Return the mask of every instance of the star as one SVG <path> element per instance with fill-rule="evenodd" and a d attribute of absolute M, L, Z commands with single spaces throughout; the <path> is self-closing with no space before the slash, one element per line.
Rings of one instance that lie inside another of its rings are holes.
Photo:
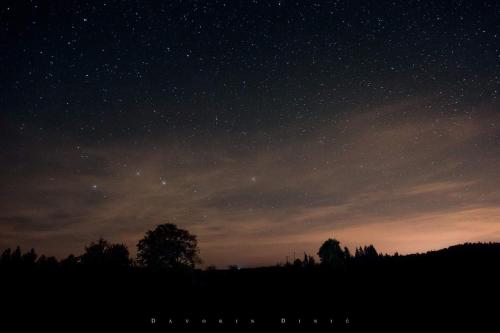
<path fill-rule="evenodd" d="M 492 212 L 487 203 L 500 199 L 500 154 L 500 116 L 492 112 L 499 105 L 498 32 L 491 28 L 496 7 L 482 2 L 454 3 L 435 9 L 421 2 L 389 6 L 387 12 L 379 12 L 376 4 L 369 3 L 347 19 L 352 7 L 343 2 L 301 2 L 290 4 L 276 0 L 270 16 L 269 2 L 256 0 L 232 6 L 228 1 L 199 6 L 184 0 L 171 9 L 168 1 L 156 6 L 152 18 L 149 6 L 140 3 L 114 2 L 111 12 L 108 5 L 80 8 L 70 22 L 60 15 L 73 9 L 66 2 L 54 9 L 50 30 L 40 28 L 39 10 L 15 2 L 3 7 L 12 19 L 2 21 L 2 30 L 9 31 L 0 67 L 10 75 L 0 75 L 2 110 L 0 129 L 3 144 L 0 168 L 0 220 L 15 227 L 13 216 L 33 215 L 33 220 L 45 219 L 56 230 L 65 228 L 64 220 L 51 218 L 54 210 L 61 210 L 61 216 L 77 216 L 85 221 L 103 220 L 104 237 L 113 224 L 145 211 L 148 216 L 167 216 L 203 239 L 225 237 L 221 231 L 236 215 L 242 227 L 242 240 L 260 246 L 260 235 L 269 229 L 269 237 L 292 237 L 303 232 L 304 243 L 313 244 L 320 230 L 330 230 L 329 216 L 341 218 L 346 225 L 365 225 L 365 217 L 399 219 L 397 240 L 406 240 L 405 216 L 438 216 L 467 209 L 466 204 Z M 278 252 L 286 253 L 288 240 L 264 255 L 267 263 L 273 263 Z M 189 221 L 198 217 L 210 227 L 191 230 Z M 439 223 L 453 232 L 455 214 Z M 87 231 L 84 223 L 75 227 L 76 237 L 83 239 Z M 18 239 L 33 239 L 36 230 L 26 228 Z M 277 218 L 283 219 L 283 236 L 274 232 Z M 52 249 L 56 231 L 40 244 Z M 38 36 L 18 44 L 19 33 Z M 58 244 L 58 254 L 66 257 L 68 249 Z M 20 31 L 17 17 L 29 18 Z M 383 241 L 374 234 L 368 240 L 382 245 Z M 106 209 L 94 206 L 107 197 Z M 132 221 L 121 228 L 139 229 Z M 7 243 L 6 236 L 0 233 L 0 244 Z M 439 242 L 451 241 L 444 232 Z M 164 38 L 165 31 L 181 32 Z M 345 32 L 345 38 L 335 38 L 338 31 Z M 66 195 L 52 195 L 55 188 Z M 224 252 L 218 260 L 228 261 Z M 343 241 L 358 242 L 357 237 Z M 244 252 L 242 258 L 254 257 Z"/>

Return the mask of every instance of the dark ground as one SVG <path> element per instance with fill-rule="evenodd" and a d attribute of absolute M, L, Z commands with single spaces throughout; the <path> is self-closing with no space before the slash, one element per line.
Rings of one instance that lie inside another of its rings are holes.
<path fill-rule="evenodd" d="M 469 328 L 473 331 L 482 331 L 488 327 L 494 330 L 500 327 L 500 273 L 500 244 L 470 244 L 422 255 L 382 257 L 370 262 L 353 262 L 342 267 L 329 268 L 318 265 L 311 267 L 277 267 L 237 270 L 198 271 L 181 273 L 161 272 L 149 272 L 142 269 L 132 269 L 121 271 L 90 271 L 84 267 L 5 270 L 1 271 L 2 297 L 1 326 L 14 325 L 18 330 L 27 326 L 68 329 L 79 328 L 98 329 L 142 328 L 138 331 L 206 330 L 213 328 L 230 331 L 239 330 L 263 331 L 269 327 L 279 330 L 365 331 L 394 330 L 402 331 Z M 182 322 L 187 318 L 191 319 L 189 324 Z M 280 324 L 283 317 L 287 324 Z M 237 317 L 240 324 L 233 323 Z M 206 325 L 200 322 L 206 318 Z M 254 325 L 248 322 L 254 318 Z"/>

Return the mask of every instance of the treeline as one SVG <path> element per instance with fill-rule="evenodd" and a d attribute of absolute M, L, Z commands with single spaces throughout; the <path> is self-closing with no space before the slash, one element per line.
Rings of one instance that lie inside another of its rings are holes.
<path fill-rule="evenodd" d="M 4 250 L 0 258 L 0 269 L 9 270 L 28 268 L 66 268 L 83 267 L 97 269 L 117 270 L 130 268 L 141 267 L 152 269 L 167 269 L 171 270 L 182 269 L 193 269 L 197 263 L 201 263 L 196 236 L 192 235 L 187 231 L 179 228 L 172 224 L 162 224 L 147 232 L 137 245 L 137 258 L 133 260 L 126 245 L 119 243 L 111 243 L 102 238 L 85 246 L 83 254 L 76 256 L 72 254 L 59 261 L 53 256 L 48 257 L 44 255 L 38 256 L 33 248 L 27 252 L 23 253 L 19 246 L 13 250 L 9 248 Z"/>
<path fill-rule="evenodd" d="M 62 267 L 69 268 L 78 266 L 99 269 L 122 269 L 140 267 L 168 270 L 181 270 L 192 269 L 201 262 L 196 236 L 172 224 L 158 225 L 154 230 L 147 231 L 144 237 L 137 243 L 137 258 L 133 260 L 126 245 L 118 243 L 111 243 L 102 238 L 85 246 L 83 254 L 76 256 L 72 254 L 59 261 L 54 257 L 38 256 L 34 248 L 24 253 L 19 246 L 13 250 L 9 248 L 4 251 L 0 258 L 0 268 L 6 269 L 29 268 L 35 267 L 46 268 Z M 380 256 L 372 245 L 357 248 L 353 257 L 347 247 L 341 248 L 339 241 L 332 239 L 327 239 L 317 252 L 322 266 L 341 267 L 354 260 L 372 262 Z M 292 263 L 287 263 L 286 266 L 303 267 L 312 267 L 317 265 L 313 256 L 304 253 L 303 260 L 297 259 Z M 206 270 L 216 270 L 215 266 L 209 266 Z M 231 265 L 230 270 L 238 269 L 237 265 Z"/>
<path fill-rule="evenodd" d="M 7 271 L 38 268 L 52 270 L 58 268 L 66 269 L 80 267 L 101 270 L 122 270 L 140 268 L 146 268 L 152 270 L 163 270 L 180 271 L 193 270 L 201 261 L 196 236 L 172 224 L 163 224 L 158 226 L 153 230 L 147 231 L 145 235 L 137 244 L 137 259 L 131 258 L 128 248 L 124 244 L 116 243 L 111 243 L 101 238 L 85 247 L 82 255 L 76 256 L 72 254 L 60 261 L 52 256 L 38 255 L 33 248 L 23 253 L 20 247 L 4 250 L 0 257 L 0 270 Z M 432 251 L 425 254 L 416 254 L 404 256 L 381 254 L 371 245 L 356 248 L 353 255 L 347 247 L 341 247 L 340 242 L 332 238 L 325 241 L 318 250 L 319 264 L 312 255 L 304 253 L 303 259 L 298 258 L 291 262 L 286 261 L 285 268 L 300 268 L 323 267 L 335 269 L 342 269 L 353 266 L 370 266 L 378 263 L 397 262 L 416 262 L 425 255 L 426 262 L 438 258 L 448 258 L 448 263 L 455 259 L 474 261 L 478 262 L 487 259 L 491 261 L 500 261 L 500 243 L 468 243 L 437 251 Z M 239 270 L 238 265 L 230 265 L 228 270 Z M 216 271 L 216 266 L 208 266 L 207 271 Z M 277 267 L 284 267 L 279 263 Z"/>
<path fill-rule="evenodd" d="M 317 254 L 320 260 L 318 265 L 334 268 L 341 268 L 354 263 L 376 263 L 382 259 L 390 257 L 389 255 L 379 254 L 373 245 L 356 247 L 354 255 L 347 247 L 342 248 L 339 241 L 335 239 L 329 239 L 323 243 Z M 305 268 L 318 266 L 313 256 L 310 255 L 304 252 L 303 259 L 297 258 L 291 263 L 287 262 L 284 266 L 288 267 L 292 266 L 295 267 L 303 267 Z"/>
<path fill-rule="evenodd" d="M 45 269 L 68 268 L 73 268 L 81 266 L 96 268 L 107 268 L 112 269 L 133 267 L 134 261 L 130 258 L 128 248 L 122 244 L 112 244 L 103 239 L 96 241 L 87 246 L 83 254 L 79 256 L 71 254 L 67 257 L 59 261 L 53 256 L 38 255 L 33 248 L 24 253 L 19 246 L 13 250 L 9 248 L 5 249 L 0 258 L 0 269 L 5 270 L 31 269 L 36 268 Z"/>

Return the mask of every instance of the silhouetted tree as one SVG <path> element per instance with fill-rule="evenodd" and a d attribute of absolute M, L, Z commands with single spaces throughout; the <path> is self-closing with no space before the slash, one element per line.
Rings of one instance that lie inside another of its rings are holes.
<path fill-rule="evenodd" d="M 130 265 L 131 261 L 129 257 L 129 252 L 127 247 L 123 244 L 110 244 L 106 252 L 107 259 L 107 264 L 113 267 L 126 267 Z"/>
<path fill-rule="evenodd" d="M 17 246 L 15 250 L 12 253 L 10 257 L 10 261 L 12 265 L 17 266 L 18 266 L 21 264 L 22 260 L 22 254 L 19 246 Z"/>
<path fill-rule="evenodd" d="M 345 254 L 340 246 L 340 242 L 335 239 L 329 239 L 323 243 L 318 251 L 318 255 L 322 264 L 333 266 L 338 266 L 344 264 L 345 260 Z"/>
<path fill-rule="evenodd" d="M 0 258 L 0 264 L 4 267 L 9 266 L 11 262 L 11 252 L 12 252 L 10 248 L 8 248 L 4 250 Z"/>
<path fill-rule="evenodd" d="M 79 263 L 78 258 L 72 254 L 71 253 L 68 257 L 60 261 L 61 265 L 65 268 L 69 268 L 76 267 Z"/>
<path fill-rule="evenodd" d="M 298 258 L 294 260 L 293 265 L 295 267 L 301 267 L 303 266 L 303 262 Z"/>
<path fill-rule="evenodd" d="M 349 262 L 352 258 L 350 251 L 347 247 L 344 247 L 344 257 L 346 262 Z"/>
<path fill-rule="evenodd" d="M 377 260 L 377 258 L 380 256 L 373 245 L 368 245 L 370 246 L 365 246 L 364 251 L 364 255 L 367 260 L 371 262 Z"/>
<path fill-rule="evenodd" d="M 199 253 L 196 236 L 191 234 L 187 231 L 179 228 L 173 224 L 160 224 L 152 231 L 148 231 L 145 236 L 137 245 L 138 250 L 137 255 L 137 260 L 140 265 L 151 268 L 158 269 L 169 269 L 192 268 L 201 261 L 198 255 Z"/>
<path fill-rule="evenodd" d="M 5 268 L 15 268 L 13 269 L 23 268 L 34 267 L 37 259 L 37 254 L 33 248 L 29 251 L 23 254 L 19 246 L 12 252 L 10 248 L 5 249 L 3 252 L 0 259 L 0 264 Z"/>
<path fill-rule="evenodd" d="M 310 256 L 305 252 L 304 253 L 303 266 L 306 267 L 310 267 L 315 265 L 315 262 L 314 257 Z"/>
<path fill-rule="evenodd" d="M 58 262 L 56 258 L 52 256 L 46 257 L 45 255 L 41 255 L 38 259 L 37 261 L 37 265 L 42 268 L 45 269 L 53 269 L 57 267 L 58 266 Z"/>
<path fill-rule="evenodd" d="M 104 266 L 105 262 L 105 251 L 109 246 L 108 242 L 101 238 L 97 242 L 93 242 L 89 245 L 85 247 L 85 251 L 84 254 L 80 256 L 80 262 L 85 265 L 94 266 Z"/>
<path fill-rule="evenodd" d="M 361 246 L 358 248 L 356 248 L 355 253 L 355 257 L 356 259 L 360 259 L 360 258 L 364 257 L 364 251 L 362 247 Z"/>
<path fill-rule="evenodd" d="M 32 248 L 31 250 L 22 255 L 22 259 L 23 265 L 28 266 L 34 266 L 35 263 L 38 256 L 37 255 L 34 249 Z"/>
<path fill-rule="evenodd" d="M 122 244 L 112 244 L 101 238 L 96 242 L 92 242 L 89 246 L 85 247 L 85 253 L 80 258 L 80 262 L 84 265 L 95 267 L 105 267 L 112 268 L 127 267 L 130 263 L 129 252 L 126 246 Z"/>
<path fill-rule="evenodd" d="M 380 257 L 377 251 L 373 245 L 368 245 L 370 246 L 367 246 L 356 248 L 355 256 L 355 260 L 358 262 L 363 263 L 372 263 L 376 262 L 379 258 Z"/>

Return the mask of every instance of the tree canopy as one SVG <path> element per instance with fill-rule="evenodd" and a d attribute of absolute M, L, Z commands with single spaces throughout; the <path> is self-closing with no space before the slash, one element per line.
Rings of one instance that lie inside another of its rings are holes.
<path fill-rule="evenodd" d="M 341 265 L 345 263 L 345 254 L 340 246 L 340 242 L 338 240 L 330 238 L 323 243 L 318 251 L 318 255 L 322 264 L 336 266 Z"/>
<path fill-rule="evenodd" d="M 196 236 L 191 234 L 187 230 L 179 229 L 176 225 L 167 223 L 159 225 L 153 230 L 147 231 L 145 236 L 137 245 L 137 261 L 142 266 L 158 269 L 171 269 L 194 268 L 196 264 L 201 262 L 199 255 L 199 250 Z"/>

